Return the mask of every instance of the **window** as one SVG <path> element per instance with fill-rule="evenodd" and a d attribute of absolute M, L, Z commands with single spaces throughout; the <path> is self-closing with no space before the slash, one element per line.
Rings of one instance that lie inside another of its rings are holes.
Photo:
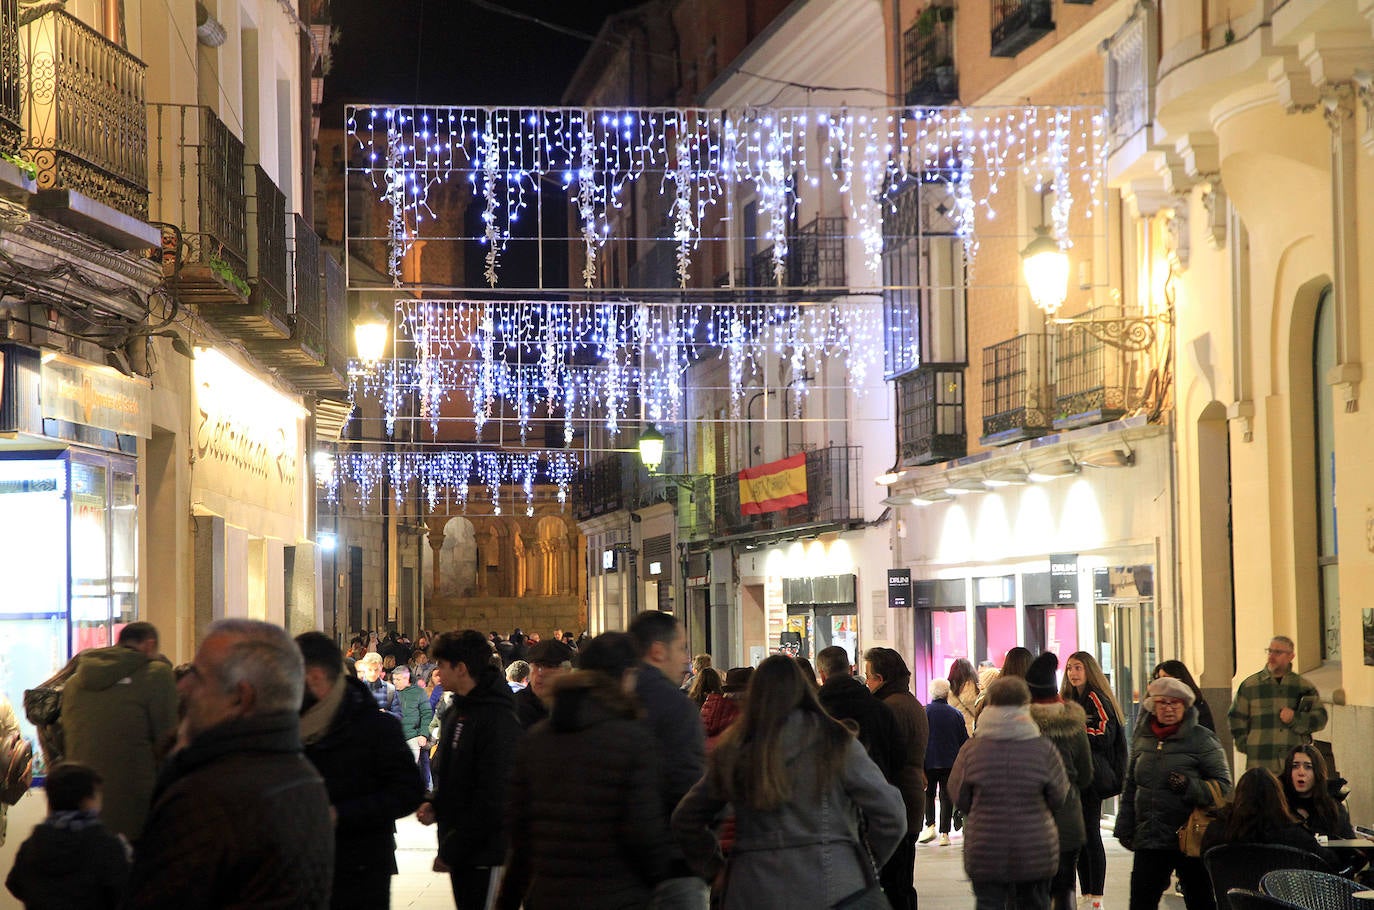
<path fill-rule="evenodd" d="M 966 273 L 961 239 L 957 236 L 952 218 L 956 204 L 948 183 L 931 175 L 909 180 L 891 191 L 884 215 L 884 250 L 883 254 L 886 372 L 891 379 L 927 363 L 966 365 L 967 361 L 966 305 Z"/>
<path fill-rule="evenodd" d="M 1313 412 L 1317 483 L 1316 502 L 1318 523 L 1317 560 L 1319 575 L 1319 592 L 1323 633 L 1323 659 L 1333 661 L 1341 659 L 1338 549 L 1336 515 L 1336 485 L 1334 431 L 1334 408 L 1331 388 L 1325 378 L 1336 365 L 1336 340 L 1335 307 L 1329 286 L 1318 301 L 1313 343 Z"/>

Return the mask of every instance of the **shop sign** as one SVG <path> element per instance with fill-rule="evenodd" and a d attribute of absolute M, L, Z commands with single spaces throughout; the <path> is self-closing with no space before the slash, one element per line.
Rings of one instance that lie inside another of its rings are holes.
<path fill-rule="evenodd" d="M 200 471 L 214 467 L 197 482 L 240 498 L 262 500 L 289 511 L 295 506 L 279 498 L 283 488 L 294 491 L 297 484 L 302 442 L 301 423 L 304 413 L 300 405 L 258 379 L 215 350 L 201 350 L 197 353 L 193 449 Z"/>
<path fill-rule="evenodd" d="M 912 583 L 912 603 L 914 607 L 928 609 L 935 606 L 938 589 L 937 580 L 919 580 Z"/>
<path fill-rule="evenodd" d="M 125 377 L 109 369 L 85 365 L 58 355 L 45 358 L 41 366 L 41 410 L 43 418 L 62 421 L 145 438 L 151 435 L 149 411 L 149 388 L 146 383 Z"/>
<path fill-rule="evenodd" d="M 912 581 L 910 568 L 887 569 L 887 604 L 889 608 L 898 609 L 904 609 L 912 606 Z"/>
<path fill-rule="evenodd" d="M 1052 601 L 1057 604 L 1063 603 L 1076 604 L 1078 600 L 1078 571 L 1077 554 L 1058 554 L 1050 556 L 1050 577 Z"/>

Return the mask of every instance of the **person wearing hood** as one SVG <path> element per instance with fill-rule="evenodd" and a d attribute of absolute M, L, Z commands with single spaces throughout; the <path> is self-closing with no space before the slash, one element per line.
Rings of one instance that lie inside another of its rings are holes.
<path fill-rule="evenodd" d="M 871 863 L 884 864 L 904 836 L 906 815 L 899 791 L 888 782 L 849 730 L 826 713 L 796 661 L 782 654 L 768 657 L 755 669 L 741 718 L 727 730 L 710 757 L 705 776 L 691 788 L 672 815 L 672 832 L 690 864 L 703 877 L 716 881 L 721 910 L 762 907 L 831 907 L 869 896 L 877 885 Z M 736 820 L 736 842 L 727 862 L 722 853 L 714 825 L 725 806 L 733 804 Z M 866 819 L 871 860 L 859 838 L 860 814 Z"/>
<path fill-rule="evenodd" d="M 651 732 L 638 721 L 638 704 L 632 693 L 639 656 L 634 640 L 626 633 L 607 632 L 586 643 L 579 653 L 578 669 L 554 683 L 550 718 L 532 728 L 517 746 L 506 821 L 510 842 L 505 874 L 496 906 L 504 910 L 576 907 L 586 910 L 628 910 L 646 907 L 656 884 L 668 875 L 671 854 L 667 825 L 658 798 L 658 755 Z"/>
<path fill-rule="evenodd" d="M 1086 730 L 1086 713 L 1077 702 L 1064 700 L 1060 695 L 1056 674 L 1058 667 L 1058 656 L 1048 651 L 1035 658 L 1026 672 L 1025 678 L 1031 695 L 1030 713 L 1044 737 L 1056 746 L 1070 784 L 1067 798 L 1055 812 L 1055 822 L 1059 837 L 1060 862 L 1050 888 L 1052 910 L 1074 910 L 1076 903 L 1074 896 L 1078 854 L 1086 842 L 1086 832 L 1082 809 L 1082 794 L 1091 791 L 1094 775 L 1092 753 Z"/>
<path fill-rule="evenodd" d="M 133 622 L 121 629 L 116 646 L 87 650 L 77 655 L 75 672 L 63 690 L 61 721 L 66 743 L 65 759 L 92 767 L 104 780 L 103 817 L 106 827 L 134 842 L 141 835 L 149 808 L 163 748 L 170 742 L 178 723 L 178 693 L 171 666 L 158 655 L 159 632 L 150 622 Z"/>
<path fill-rule="evenodd" d="M 1054 814 L 1063 806 L 1072 787 L 1055 744 L 1041 733 L 1029 711 L 1030 693 L 1023 679 L 1007 676 L 991 683 L 975 736 L 958 752 L 949 779 L 956 805 L 965 815 L 963 859 L 976 899 L 976 910 L 1000 910 L 1009 905 L 1025 910 L 1049 910 L 1051 882 L 1060 864 L 1059 837 Z"/>
<path fill-rule="evenodd" d="M 508 784 L 517 742 L 522 733 L 512 695 L 501 670 L 492 664 L 494 649 L 487 636 L 475 630 L 441 633 L 430 646 L 445 690 L 453 693 L 451 704 L 442 717 L 434 760 L 435 788 L 416 813 L 422 825 L 438 824 L 438 858 L 448 867 L 456 910 L 485 910 L 492 887 L 499 879 L 507 845 L 504 815 Z"/>
<path fill-rule="evenodd" d="M 1135 853 L 1130 882 L 1130 910 L 1156 909 L 1173 872 L 1177 873 L 1188 910 L 1213 910 L 1215 902 L 1212 886 L 1202 859 L 1185 855 L 1180 849 L 1177 833 L 1194 808 L 1212 806 L 1212 796 L 1204 781 L 1215 781 L 1224 797 L 1231 789 L 1232 779 L 1226 756 L 1215 735 L 1198 723 L 1192 689 L 1178 679 L 1166 676 L 1150 681 L 1135 730 L 1114 835 L 1123 846 Z"/>
<path fill-rule="evenodd" d="M 325 781 L 335 825 L 335 857 L 331 909 L 385 910 L 390 904 L 391 877 L 396 874 L 394 821 L 413 813 L 424 797 L 424 782 L 396 719 L 378 709 L 365 684 L 343 672 L 342 652 L 334 641 L 322 632 L 308 632 L 295 637 L 304 661 L 305 694 L 299 719 L 305 754 Z"/>

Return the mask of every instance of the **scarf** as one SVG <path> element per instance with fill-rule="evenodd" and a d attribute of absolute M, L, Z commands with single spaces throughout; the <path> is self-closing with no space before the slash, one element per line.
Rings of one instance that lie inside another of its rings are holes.
<path fill-rule="evenodd" d="M 304 745 L 310 745 L 322 738 L 327 732 L 342 703 L 347 684 L 347 678 L 341 673 L 333 687 L 325 696 L 303 712 L 300 718 L 300 732 L 301 740 Z"/>
<path fill-rule="evenodd" d="M 1181 721 L 1171 725 L 1163 725 L 1155 718 L 1151 716 L 1150 723 L 1150 727 L 1155 736 L 1161 740 L 1166 739 L 1176 733 L 1182 725 Z"/>
<path fill-rule="evenodd" d="M 1029 713 L 1028 706 L 985 706 L 979 718 L 979 725 L 974 738 L 1001 740 L 1028 740 L 1040 738 L 1041 732 Z"/>

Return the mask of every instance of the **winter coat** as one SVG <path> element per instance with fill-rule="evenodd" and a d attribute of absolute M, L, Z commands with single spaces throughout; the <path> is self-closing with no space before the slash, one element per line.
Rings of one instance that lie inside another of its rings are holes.
<path fill-rule="evenodd" d="M 643 710 L 643 722 L 653 735 L 659 751 L 661 801 L 665 817 L 669 816 L 683 796 L 702 776 L 704 769 L 704 734 L 698 707 L 671 681 L 658 669 L 648 664 L 641 664 L 637 673 L 636 694 Z"/>
<path fill-rule="evenodd" d="M 926 707 L 929 731 L 924 767 L 931 770 L 952 768 L 956 758 L 969 736 L 962 713 L 950 706 L 945 699 L 933 699 Z"/>
<path fill-rule="evenodd" d="M 29 838 L 20 846 L 6 881 L 7 889 L 30 910 L 96 910 L 119 907 L 129 875 L 129 857 L 124 843 L 102 823 L 98 815 L 86 812 L 66 811 L 53 814 L 35 828 Z"/>
<path fill-rule="evenodd" d="M 971 737 L 975 728 L 975 720 L 979 712 L 979 692 L 974 682 L 967 681 L 960 693 L 954 693 L 952 689 L 947 699 L 948 704 L 958 710 L 964 720 L 967 732 Z"/>
<path fill-rule="evenodd" d="M 890 783 L 897 784 L 900 771 L 906 761 L 905 744 L 891 711 L 869 691 L 865 684 L 850 675 L 830 677 L 819 687 L 818 698 L 821 704 L 832 717 L 843 722 L 851 721 L 857 725 L 857 738 Z"/>
<path fill-rule="evenodd" d="M 424 782 L 396 720 L 388 714 L 377 711 L 375 702 L 363 682 L 346 677 L 343 698 L 329 728 L 320 738 L 304 746 L 305 754 L 325 781 L 330 803 L 337 814 L 335 830 L 335 892 L 370 874 L 396 874 L 395 857 L 394 821 L 413 813 L 424 797 Z"/>
<path fill-rule="evenodd" d="M 1041 734 L 1025 708 L 988 706 L 982 711 L 978 733 L 961 749 L 953 765 L 949 782 L 956 807 L 965 814 L 963 861 L 969 880 L 1006 883 L 1043 881 L 1052 878 L 1059 866 L 1059 837 L 1053 814 L 1066 802 L 1071 786 L 1055 744 Z"/>
<path fill-rule="evenodd" d="M 1080 849 L 1087 840 L 1082 810 L 1081 792 L 1090 792 L 1093 781 L 1093 761 L 1085 727 L 1086 718 L 1082 708 L 1072 701 L 1030 705 L 1030 713 L 1043 735 L 1056 746 L 1070 784 L 1068 795 L 1061 806 L 1054 813 L 1061 853 Z"/>
<path fill-rule="evenodd" d="M 1086 685 L 1081 692 L 1070 687 L 1070 697 L 1084 710 L 1086 729 L 1093 760 L 1093 781 L 1090 793 L 1097 799 L 1106 799 L 1119 794 L 1124 784 L 1125 768 L 1128 755 L 1125 733 L 1109 698 L 1098 690 Z"/>
<path fill-rule="evenodd" d="M 549 717 L 549 709 L 533 691 L 532 686 L 527 686 L 514 694 L 514 702 L 518 718 L 522 728 L 528 730 L 539 722 Z"/>
<path fill-rule="evenodd" d="M 705 747 L 708 754 L 725 731 L 741 714 L 740 700 L 731 694 L 710 693 L 701 709 L 701 718 L 705 735 Z"/>
<path fill-rule="evenodd" d="M 892 712 L 904 748 L 901 765 L 895 782 L 901 791 L 907 810 L 908 831 L 914 834 L 923 826 L 925 793 L 924 761 L 928 746 L 929 732 L 926 710 L 907 689 L 905 683 L 888 682 L 873 694 Z"/>
<path fill-rule="evenodd" d="M 159 750 L 165 748 L 178 723 L 178 695 L 170 666 L 137 650 L 119 645 L 79 653 L 75 672 L 63 690 L 61 721 L 66 743 L 66 759 L 92 766 L 104 778 L 102 818 L 107 829 L 135 841 L 143 830 L 158 771 Z"/>
<path fill-rule="evenodd" d="M 864 867 L 870 862 L 858 841 L 858 812 L 866 818 L 869 844 L 878 867 L 885 863 L 906 833 L 905 813 L 898 790 L 887 782 L 857 740 L 847 741 L 842 765 L 831 779 L 820 781 L 815 756 L 820 743 L 819 719 L 797 710 L 784 724 L 781 735 L 794 797 L 773 810 L 756 810 L 745 804 L 735 804 L 736 838 L 726 870 L 726 882 L 721 899 L 721 908 L 828 907 L 864 888 L 869 881 Z M 709 775 L 693 785 L 672 816 L 673 833 L 692 867 L 706 879 L 714 879 L 724 861 L 712 826 L 728 801 Z"/>
<path fill-rule="evenodd" d="M 516 717 L 512 695 L 500 670 L 485 666 L 473 689 L 466 696 L 455 693 L 442 719 L 434 765 L 437 784 L 431 800 L 439 828 L 439 856 L 451 867 L 488 867 L 502 864 L 507 844 L 504 822 L 508 783 L 518 739 L 523 732 Z"/>
<path fill-rule="evenodd" d="M 374 682 L 362 681 L 373 696 L 377 707 L 381 710 L 393 715 L 397 720 L 401 719 L 402 711 L 397 691 L 393 685 L 380 677 Z"/>
<path fill-rule="evenodd" d="M 137 845 L 126 909 L 203 907 L 249 910 L 321 910 L 329 906 L 334 862 L 334 830 L 325 783 L 302 753 L 297 716 L 289 711 L 241 717 L 212 727 L 170 758 L 159 777 L 144 834 Z"/>
<path fill-rule="evenodd" d="M 1230 792 L 1232 781 L 1229 765 L 1215 734 L 1198 724 L 1195 710 L 1189 706 L 1177 731 L 1163 740 L 1158 739 L 1151 727 L 1151 714 L 1142 713 L 1136 726 L 1114 833 L 1115 837 L 1130 849 L 1178 850 L 1177 829 L 1183 825 L 1194 807 L 1211 805 L 1211 797 L 1203 781 L 1212 780 L 1220 783 L 1223 795 Z M 1184 774 L 1189 781 L 1183 794 L 1169 790 L 1167 779 L 1174 770 Z"/>
<path fill-rule="evenodd" d="M 666 877 L 670 861 L 670 837 L 658 799 L 657 752 L 651 735 L 637 719 L 637 703 L 604 673 L 573 673 L 557 681 L 551 718 L 530 730 L 517 746 L 506 823 L 511 843 L 497 907 L 509 910 L 547 908 L 576 907 L 588 910 L 615 910 L 646 907 L 655 884 Z"/>
<path fill-rule="evenodd" d="M 434 708 L 430 706 L 427 694 L 421 687 L 412 684 L 404 689 L 398 690 L 396 694 L 401 711 L 400 718 L 402 733 L 405 740 L 428 735 Z"/>

